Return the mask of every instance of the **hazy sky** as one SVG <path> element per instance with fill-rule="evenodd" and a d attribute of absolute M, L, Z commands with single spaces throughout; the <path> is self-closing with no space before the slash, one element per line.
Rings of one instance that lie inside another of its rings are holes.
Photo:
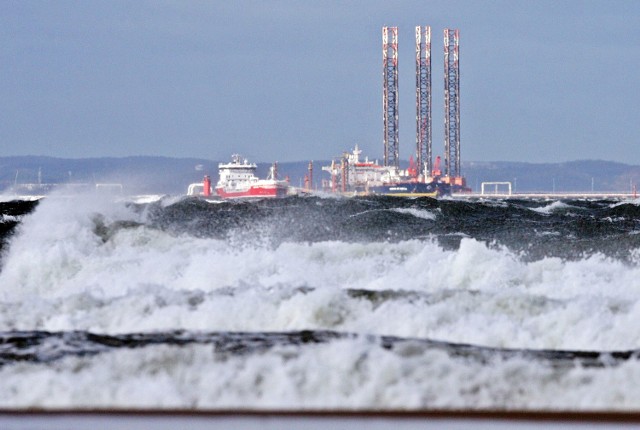
<path fill-rule="evenodd" d="M 329 159 L 358 144 L 371 158 L 382 158 L 382 69 L 381 26 L 399 26 L 400 158 L 407 159 L 415 150 L 415 99 L 414 26 L 432 26 L 434 154 L 443 153 L 443 28 L 460 29 L 461 99 L 461 160 L 551 162 L 581 159 L 598 159 L 640 164 L 640 1 L 428 1 L 139 1 L 22 1 L 0 0 L 0 155 L 44 155 L 79 158 L 84 157 L 150 155 L 226 159 L 236 151 L 257 162 Z"/>

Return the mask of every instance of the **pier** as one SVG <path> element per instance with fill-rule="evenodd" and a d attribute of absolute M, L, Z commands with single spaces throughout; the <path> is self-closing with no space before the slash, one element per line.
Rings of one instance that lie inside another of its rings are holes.
<path fill-rule="evenodd" d="M 610 199 L 633 200 L 638 199 L 637 193 L 629 192 L 540 192 L 516 193 L 504 193 L 506 192 L 490 193 L 486 192 L 484 193 L 454 193 L 452 196 L 457 199 L 547 199 L 551 200 L 572 199 L 583 199 L 602 200 Z"/>

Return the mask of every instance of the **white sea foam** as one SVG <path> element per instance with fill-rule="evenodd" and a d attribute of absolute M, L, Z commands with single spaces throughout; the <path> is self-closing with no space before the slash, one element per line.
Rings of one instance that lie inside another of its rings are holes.
<path fill-rule="evenodd" d="M 561 210 L 565 210 L 568 208 L 578 209 L 577 207 L 569 205 L 561 201 L 553 201 L 545 206 L 536 208 L 531 208 L 532 211 L 547 215 Z"/>
<path fill-rule="evenodd" d="M 408 214 L 418 218 L 430 220 L 436 220 L 436 215 L 434 212 L 423 209 L 415 208 L 393 208 L 391 209 L 379 209 L 367 210 L 350 216 L 353 217 L 358 217 L 370 213 L 386 211 L 390 211 L 403 214 Z"/>
<path fill-rule="evenodd" d="M 166 197 L 166 195 L 158 194 L 153 194 L 149 195 L 145 195 L 129 196 L 123 198 L 122 200 L 131 202 L 139 204 L 151 203 L 159 201 Z"/>
<path fill-rule="evenodd" d="M 45 196 L 27 196 L 29 195 L 19 196 L 14 194 L 6 193 L 0 193 L 0 203 L 8 202 L 13 201 L 34 201 L 42 199 Z"/>
<path fill-rule="evenodd" d="M 394 208 L 393 211 L 398 213 L 409 214 L 414 216 L 418 218 L 429 220 L 436 220 L 436 214 L 432 212 L 423 209 L 413 208 Z"/>
<path fill-rule="evenodd" d="M 337 330 L 415 337 L 515 348 L 610 349 L 637 348 L 640 344 L 640 274 L 639 267 L 596 255 L 574 261 L 551 258 L 525 263 L 514 254 L 465 237 L 457 250 L 445 250 L 434 241 L 413 240 L 396 243 L 283 243 L 275 248 L 259 245 L 232 246 L 229 241 L 170 234 L 144 226 L 119 229 L 105 242 L 93 232 L 97 215 L 108 225 L 115 220 L 144 220 L 122 205 L 104 199 L 80 198 L 76 199 L 46 199 L 32 215 L 25 217 L 19 233 L 12 241 L 0 277 L 0 330 L 88 330 L 111 333 L 169 329 L 268 331 L 327 328 Z M 378 301 L 350 293 L 346 290 L 403 291 L 415 292 Z"/>
<path fill-rule="evenodd" d="M 4 214 L 3 213 L 0 217 L 0 223 L 12 222 L 16 222 L 20 221 L 22 217 L 20 216 L 16 216 Z"/>
<path fill-rule="evenodd" d="M 368 342 L 344 340 L 301 348 L 290 346 L 275 347 L 267 352 L 242 356 L 216 357 L 211 346 L 155 346 L 131 350 L 121 350 L 96 356 L 68 357 L 45 366 L 21 363 L 0 368 L 0 407 L 38 407 L 61 408 L 69 407 L 240 408 L 406 409 L 439 408 L 535 409 L 612 410 L 637 409 L 640 396 L 640 362 L 631 361 L 612 368 L 554 367 L 521 359 L 495 360 L 485 363 L 467 359 L 453 358 L 441 351 L 409 347 L 389 351 Z"/>
<path fill-rule="evenodd" d="M 636 197 L 638 198 L 624 198 L 619 201 L 616 202 L 609 205 L 610 208 L 614 208 L 618 206 L 630 204 L 638 206 L 640 206 L 640 197 Z"/>
<path fill-rule="evenodd" d="M 499 347 L 598 350 L 636 349 L 640 344 L 640 250 L 630 250 L 632 264 L 597 255 L 569 261 L 551 257 L 528 263 L 507 250 L 463 236 L 457 250 L 444 249 L 434 240 L 412 240 L 395 243 L 285 242 L 274 248 L 266 241 L 244 244 L 241 239 L 221 240 L 171 234 L 144 225 L 145 215 L 134 212 L 123 203 L 97 197 L 45 198 L 31 215 L 25 216 L 4 257 L 0 280 L 0 330 L 86 330 L 109 333 L 183 329 L 209 331 L 278 331 L 317 329 L 426 338 Z M 636 359 L 612 368 L 555 367 L 519 359 L 483 362 L 452 357 L 441 351 L 407 347 L 389 351 L 364 340 L 338 340 L 324 345 L 277 346 L 262 353 L 224 357 L 214 354 L 212 345 L 154 346 L 81 357 L 69 357 L 46 364 L 16 363 L 0 367 L 0 407 L 171 407 L 204 408 L 228 407 L 295 408 L 398 408 L 451 407 L 470 408 L 639 409 L 640 365 Z M 99 237 L 95 223 L 111 224 L 122 220 L 140 222 Z M 431 212 L 405 212 L 429 219 Z"/>

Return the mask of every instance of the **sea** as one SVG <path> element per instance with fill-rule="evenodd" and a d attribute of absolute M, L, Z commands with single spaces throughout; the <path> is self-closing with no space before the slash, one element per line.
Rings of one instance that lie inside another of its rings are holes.
<path fill-rule="evenodd" d="M 640 402 L 640 200 L 486 199 L 303 196 L 252 201 L 210 201 L 195 197 L 167 196 L 146 199 L 88 195 L 54 195 L 35 200 L 4 196 L 0 201 L 0 409 L 112 409 L 414 411 L 439 409 L 502 410 L 639 411 Z"/>

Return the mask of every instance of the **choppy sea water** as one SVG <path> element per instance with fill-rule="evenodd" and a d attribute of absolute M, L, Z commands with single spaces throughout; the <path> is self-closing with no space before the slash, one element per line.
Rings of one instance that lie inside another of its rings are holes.
<path fill-rule="evenodd" d="M 299 197 L 249 202 L 211 202 L 195 198 L 163 198 L 149 204 L 91 196 L 45 198 L 37 202 L 11 200 L 0 202 L 0 408 L 137 408 L 379 409 L 408 410 L 436 408 L 505 409 L 639 410 L 640 404 L 640 211 L 639 201 L 460 200 Z"/>

